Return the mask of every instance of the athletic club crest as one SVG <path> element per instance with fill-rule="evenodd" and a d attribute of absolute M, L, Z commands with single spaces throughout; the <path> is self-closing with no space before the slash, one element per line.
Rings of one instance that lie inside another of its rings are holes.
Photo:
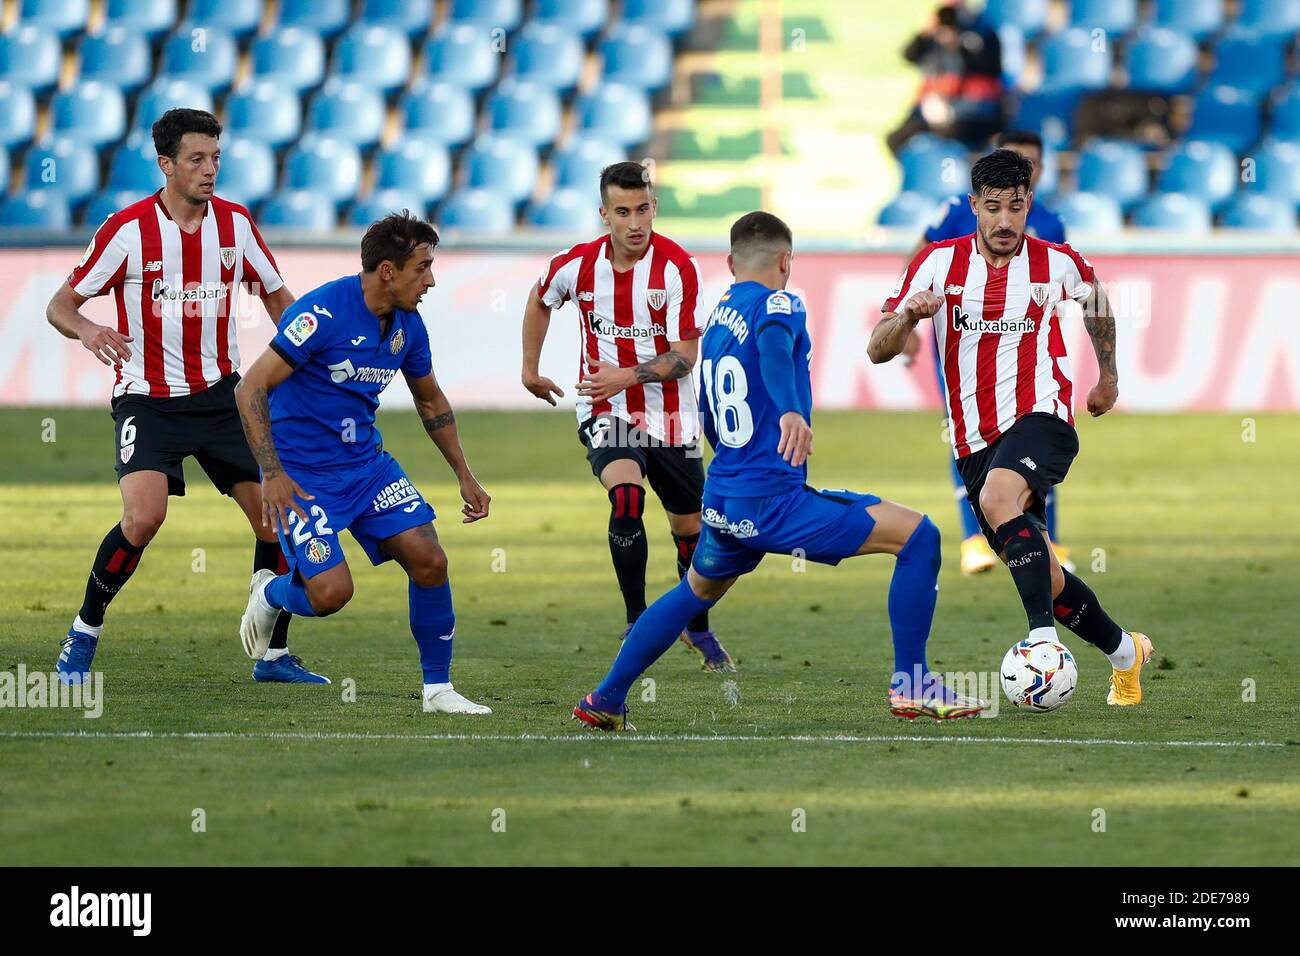
<path fill-rule="evenodd" d="M 1044 283 L 1032 283 L 1030 286 L 1031 297 L 1035 304 L 1040 307 L 1044 306 L 1049 294 L 1049 285 Z"/>
<path fill-rule="evenodd" d="M 233 247 L 222 247 L 220 250 L 220 258 L 224 267 L 231 270 L 234 266 L 236 258 L 236 249 Z"/>
<path fill-rule="evenodd" d="M 646 296 L 646 301 L 649 308 L 655 310 L 663 309 L 666 303 L 666 291 L 661 289 L 652 289 L 647 291 Z"/>
<path fill-rule="evenodd" d="M 398 329 L 392 338 L 390 344 L 390 353 L 396 355 L 403 349 L 405 341 L 404 330 Z"/>

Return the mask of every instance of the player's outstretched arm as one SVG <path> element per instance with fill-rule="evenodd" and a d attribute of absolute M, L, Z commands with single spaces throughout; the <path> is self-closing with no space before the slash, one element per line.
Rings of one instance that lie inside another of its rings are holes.
<path fill-rule="evenodd" d="M 1084 323 L 1090 337 L 1098 361 L 1099 377 L 1097 384 L 1090 390 L 1087 401 L 1089 412 L 1095 417 L 1104 414 L 1114 406 L 1118 397 L 1118 382 L 1115 351 L 1116 347 L 1116 324 L 1109 300 L 1100 282 L 1094 279 L 1092 293 L 1084 304 Z"/>
<path fill-rule="evenodd" d="M 523 321 L 523 365 L 521 377 L 522 384 L 533 395 L 556 406 L 556 397 L 563 397 L 564 393 L 554 381 L 540 375 L 539 368 L 542 349 L 549 327 L 552 309 L 541 299 L 535 283 L 529 294 Z"/>
<path fill-rule="evenodd" d="M 698 357 L 699 339 L 695 338 L 671 343 L 669 350 L 635 366 L 623 367 L 602 361 L 588 362 L 588 374 L 577 386 L 578 393 L 591 401 L 603 401 L 634 385 L 670 381 L 688 376 L 693 368 Z"/>
<path fill-rule="evenodd" d="M 868 356 L 875 365 L 888 361 L 905 350 L 910 336 L 920 320 L 933 317 L 944 307 L 944 299 L 929 290 L 923 290 L 915 293 L 907 300 L 901 312 L 887 314 L 873 330 L 868 346 Z"/>
<path fill-rule="evenodd" d="M 286 284 L 282 284 L 275 292 L 264 294 L 260 296 L 262 302 L 273 325 L 278 325 L 284 311 L 292 305 L 296 298 L 289 290 Z"/>
<path fill-rule="evenodd" d="M 131 352 L 128 343 L 132 342 L 132 337 L 109 327 L 96 324 L 81 314 L 79 309 L 88 299 L 79 294 L 65 281 L 48 303 L 46 313 L 48 322 L 65 337 L 78 339 L 82 345 L 105 365 L 111 366 L 130 360 Z"/>
<path fill-rule="evenodd" d="M 307 493 L 284 471 L 273 441 L 269 403 L 269 392 L 288 378 L 294 369 L 276 352 L 269 347 L 244 374 L 235 390 L 235 400 L 250 449 L 262 473 L 263 525 L 289 532 L 288 511 L 293 510 L 305 524 L 309 519 L 294 497 L 312 500 L 313 496 Z"/>
<path fill-rule="evenodd" d="M 479 483 L 468 466 L 460 442 L 454 416 L 449 401 L 431 372 L 421 377 L 406 376 L 417 410 L 425 429 L 457 477 L 465 504 L 462 510 L 464 524 L 487 517 L 491 498 Z"/>

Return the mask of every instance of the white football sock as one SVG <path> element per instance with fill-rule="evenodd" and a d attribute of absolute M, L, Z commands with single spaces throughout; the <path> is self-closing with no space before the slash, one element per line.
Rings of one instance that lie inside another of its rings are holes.
<path fill-rule="evenodd" d="M 101 634 L 103 629 L 103 625 L 97 626 L 93 626 L 86 624 L 77 614 L 72 625 L 73 629 L 81 633 L 98 638 Z"/>
<path fill-rule="evenodd" d="M 1054 626 L 1048 626 L 1031 629 L 1028 636 L 1029 641 L 1057 641 L 1057 634 Z"/>
<path fill-rule="evenodd" d="M 1127 632 L 1123 632 L 1120 643 L 1115 651 L 1106 655 L 1115 670 L 1126 670 L 1132 667 L 1137 659 L 1137 649 L 1133 637 Z"/>
<path fill-rule="evenodd" d="M 288 647 L 282 648 L 269 648 L 262 658 L 263 661 L 272 662 L 289 653 Z"/>

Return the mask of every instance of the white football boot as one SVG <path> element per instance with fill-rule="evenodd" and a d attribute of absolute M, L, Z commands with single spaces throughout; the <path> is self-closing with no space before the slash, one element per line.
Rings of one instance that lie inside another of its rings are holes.
<path fill-rule="evenodd" d="M 438 712 L 456 714 L 472 714 L 477 715 L 492 714 L 491 708 L 473 702 L 454 690 L 452 683 L 441 683 L 437 684 L 426 684 L 423 688 L 423 711 L 427 713 Z"/>
<path fill-rule="evenodd" d="M 268 650 L 276 621 L 280 612 L 268 604 L 264 594 L 266 587 L 276 576 L 274 572 L 268 569 L 261 569 L 254 572 L 250 584 L 248 604 L 240 622 L 240 637 L 243 648 L 248 657 L 254 660 L 261 660 Z"/>

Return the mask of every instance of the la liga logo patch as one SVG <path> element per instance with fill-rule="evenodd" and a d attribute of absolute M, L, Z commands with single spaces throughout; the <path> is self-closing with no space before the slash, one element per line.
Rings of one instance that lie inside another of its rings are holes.
<path fill-rule="evenodd" d="M 300 313 L 285 327 L 284 336 L 295 345 L 302 346 L 305 342 L 317 329 L 319 323 L 311 313 Z"/>
<path fill-rule="evenodd" d="M 327 541 L 320 538 L 313 538 L 307 545 L 305 551 L 305 556 L 309 562 L 318 565 L 323 563 L 330 557 L 331 549 Z"/>

